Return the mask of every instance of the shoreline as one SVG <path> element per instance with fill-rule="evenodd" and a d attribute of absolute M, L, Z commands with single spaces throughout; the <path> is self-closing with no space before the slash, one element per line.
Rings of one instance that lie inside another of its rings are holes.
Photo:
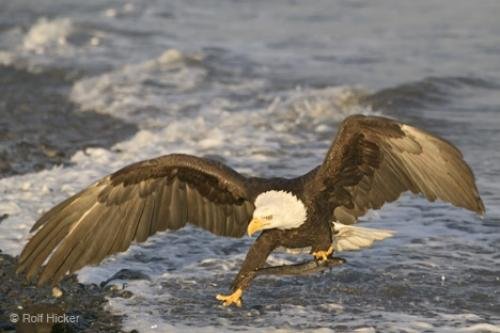
<path fill-rule="evenodd" d="M 53 296 L 52 287 L 48 286 L 38 287 L 32 283 L 27 282 L 15 273 L 17 259 L 9 255 L 3 254 L 0 249 L 0 276 L 2 280 L 0 287 L 0 332 L 31 332 L 36 326 L 39 330 L 42 326 L 46 327 L 45 321 L 36 318 L 44 318 L 49 313 L 58 315 L 61 322 L 54 327 L 52 331 L 63 332 L 127 332 L 122 329 L 122 322 L 123 316 L 111 314 L 106 308 L 108 301 L 105 297 L 132 297 L 130 292 L 123 293 L 117 292 L 113 285 L 101 287 L 94 284 L 86 285 L 78 282 L 74 274 L 66 278 L 61 282 L 59 287 L 62 292 L 61 296 L 57 298 Z M 17 323 L 17 331 L 16 330 L 16 317 L 12 314 L 17 314 L 20 322 L 30 314 L 31 318 L 31 325 L 25 319 L 25 323 Z"/>

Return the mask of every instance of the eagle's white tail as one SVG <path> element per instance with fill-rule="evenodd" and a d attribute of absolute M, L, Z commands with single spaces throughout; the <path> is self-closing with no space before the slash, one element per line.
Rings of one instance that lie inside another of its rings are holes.
<path fill-rule="evenodd" d="M 357 250 L 371 246 L 375 241 L 379 241 L 393 236 L 394 232 L 390 230 L 376 229 L 347 225 L 337 222 L 332 222 L 333 245 L 336 252 Z"/>

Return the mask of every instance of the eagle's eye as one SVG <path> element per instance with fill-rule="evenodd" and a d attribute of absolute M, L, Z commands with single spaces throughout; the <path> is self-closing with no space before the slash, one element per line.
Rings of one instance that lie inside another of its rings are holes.
<path fill-rule="evenodd" d="M 268 215 L 263 217 L 262 218 L 266 220 L 271 220 L 273 217 L 273 215 Z"/>

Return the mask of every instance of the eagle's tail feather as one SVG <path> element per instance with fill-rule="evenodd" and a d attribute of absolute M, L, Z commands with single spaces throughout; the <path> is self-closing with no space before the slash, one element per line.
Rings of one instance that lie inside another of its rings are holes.
<path fill-rule="evenodd" d="M 379 241 L 385 239 L 394 235 L 394 231 L 381 229 L 376 229 L 347 225 L 337 222 L 332 222 L 333 245 L 335 252 L 357 250 L 371 246 L 375 241 Z"/>

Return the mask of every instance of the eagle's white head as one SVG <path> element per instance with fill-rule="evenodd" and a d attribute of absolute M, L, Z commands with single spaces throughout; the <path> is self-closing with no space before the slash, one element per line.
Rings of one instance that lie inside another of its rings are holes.
<path fill-rule="evenodd" d="M 307 218 L 307 213 L 305 205 L 301 200 L 291 193 L 283 191 L 267 191 L 258 195 L 255 201 L 255 209 L 253 213 L 253 217 L 247 229 L 249 235 L 262 230 L 277 228 L 280 229 L 291 229 L 296 228 L 303 224 Z"/>

